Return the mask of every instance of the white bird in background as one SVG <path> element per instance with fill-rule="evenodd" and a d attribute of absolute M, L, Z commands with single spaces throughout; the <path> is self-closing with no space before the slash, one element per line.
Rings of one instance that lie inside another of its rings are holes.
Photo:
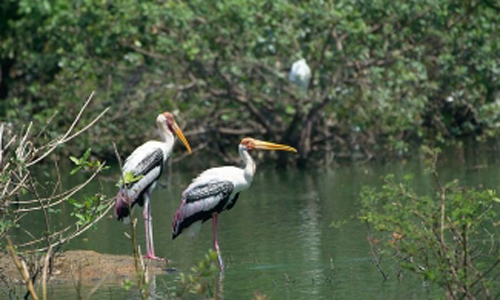
<path fill-rule="evenodd" d="M 305 59 L 300 59 L 293 63 L 291 70 L 289 74 L 289 78 L 290 82 L 294 84 L 300 88 L 305 92 L 307 92 L 310 83 L 311 77 L 311 71 Z"/>
<path fill-rule="evenodd" d="M 143 213 L 145 224 L 145 234 L 147 254 L 143 257 L 153 259 L 161 259 L 156 256 L 154 251 L 153 234 L 150 197 L 163 170 L 164 165 L 172 152 L 175 139 L 174 132 L 184 144 L 190 154 L 192 152 L 189 144 L 176 122 L 172 114 L 167 112 L 158 115 L 156 121 L 162 141 L 149 141 L 143 144 L 139 147 L 126 159 L 122 172 L 122 179 L 119 184 L 120 188 L 115 199 L 115 203 L 114 214 L 117 219 L 126 223 L 129 221 L 130 207 L 134 208 L 135 205 L 144 206 Z"/>
<path fill-rule="evenodd" d="M 202 223 L 212 218 L 213 240 L 213 246 L 218 256 L 219 267 L 222 272 L 225 268 L 220 252 L 217 234 L 218 220 L 218 216 L 222 211 L 231 209 L 235 204 L 241 191 L 246 190 L 251 184 L 256 169 L 256 165 L 250 155 L 250 152 L 255 149 L 270 150 L 280 150 L 297 152 L 295 148 L 288 146 L 258 140 L 251 138 L 243 138 L 239 145 L 239 154 L 245 164 L 243 168 L 231 166 L 218 167 L 209 169 L 200 174 L 184 191 L 182 195 L 182 202 L 175 214 L 172 226 L 173 231 L 172 238 L 174 239 L 179 235 L 187 228 L 195 224 L 200 226 L 193 226 L 199 228 Z"/>

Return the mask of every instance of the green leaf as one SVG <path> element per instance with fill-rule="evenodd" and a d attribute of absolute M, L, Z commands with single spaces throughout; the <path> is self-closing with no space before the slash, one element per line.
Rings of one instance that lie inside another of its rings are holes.
<path fill-rule="evenodd" d="M 70 171 L 70 175 L 73 175 L 78 172 L 81 168 L 80 166 L 78 167 L 77 167 L 73 169 Z"/>
<path fill-rule="evenodd" d="M 79 165 L 81 164 L 79 159 L 73 156 L 70 156 L 70 159 L 74 164 Z"/>
<path fill-rule="evenodd" d="M 117 187 L 119 187 L 133 183 L 138 181 L 145 176 L 143 175 L 134 176 L 134 173 L 132 172 L 125 172 L 117 185 Z"/>

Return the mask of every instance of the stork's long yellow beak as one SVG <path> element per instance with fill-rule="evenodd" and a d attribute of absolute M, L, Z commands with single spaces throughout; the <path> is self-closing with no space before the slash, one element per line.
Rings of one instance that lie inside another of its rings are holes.
<path fill-rule="evenodd" d="M 255 149 L 268 150 L 275 150 L 288 151 L 292 152 L 297 153 L 297 150 L 291 146 L 273 143 L 254 139 L 253 141 L 254 143 L 254 147 Z"/>
<path fill-rule="evenodd" d="M 179 126 L 178 127 L 177 123 L 174 123 L 173 126 L 173 128 L 175 132 L 179 139 L 180 139 L 187 149 L 188 153 L 192 153 L 191 148 L 188 142 Z"/>

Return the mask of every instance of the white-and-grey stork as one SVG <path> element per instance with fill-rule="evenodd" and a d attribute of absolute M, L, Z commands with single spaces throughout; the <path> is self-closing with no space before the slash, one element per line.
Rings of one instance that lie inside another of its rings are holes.
<path fill-rule="evenodd" d="M 175 139 L 174 132 L 184 144 L 190 154 L 192 152 L 189 144 L 175 120 L 172 114 L 167 112 L 158 115 L 156 121 L 162 141 L 149 141 L 143 144 L 133 151 L 131 155 L 126 159 L 122 172 L 122 179 L 119 184 L 120 186 L 115 202 L 114 214 L 117 219 L 126 223 L 129 221 L 130 207 L 134 207 L 137 204 L 144 207 L 143 212 L 143 216 L 145 224 L 145 235 L 147 252 L 144 258 L 159 259 L 155 254 L 154 249 L 150 196 L 156 185 L 157 181 L 162 173 L 164 165 L 172 152 Z M 124 179 L 133 177 L 133 181 L 123 183 Z"/>
<path fill-rule="evenodd" d="M 246 190 L 251 184 L 256 169 L 256 165 L 250 155 L 250 152 L 255 149 L 270 150 L 280 150 L 298 152 L 295 148 L 286 145 L 282 145 L 258 140 L 251 138 L 244 138 L 239 145 L 239 154 L 245 164 L 243 168 L 231 166 L 218 167 L 209 169 L 201 173 L 182 193 L 182 202 L 175 214 L 172 226 L 173 231 L 172 238 L 174 239 L 181 234 L 183 230 L 194 224 L 200 224 L 212 218 L 213 240 L 213 246 L 218 256 L 219 267 L 222 272 L 225 267 L 220 252 L 217 234 L 218 216 L 222 211 L 231 209 L 235 204 L 241 191 Z"/>

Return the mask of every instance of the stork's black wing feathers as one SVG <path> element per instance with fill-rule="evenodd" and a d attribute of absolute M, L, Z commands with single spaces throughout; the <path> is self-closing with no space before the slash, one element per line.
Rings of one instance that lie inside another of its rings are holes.
<path fill-rule="evenodd" d="M 127 183 L 126 188 L 130 189 L 138 184 L 142 185 L 141 186 L 141 194 L 148 189 L 150 185 L 158 179 L 161 175 L 163 171 L 164 166 L 163 161 L 163 152 L 160 148 L 156 148 L 139 162 L 134 166 L 130 166 L 126 163 L 124 169 L 124 173 L 128 171 L 133 172 L 134 177 L 142 176 L 149 177 L 142 180 Z M 159 172 L 155 174 L 147 174 L 156 168 L 159 168 Z M 142 195 L 136 195 L 135 199 L 136 198 L 141 198 Z M 146 184 L 144 184 L 143 180 L 147 180 Z"/>
<path fill-rule="evenodd" d="M 225 210 L 229 210 L 232 209 L 232 208 L 236 203 L 239 197 L 240 193 L 237 193 L 230 202 L 229 202 L 225 208 Z"/>
<path fill-rule="evenodd" d="M 115 215 L 120 221 L 130 214 L 128 201 L 132 201 L 131 206 L 134 207 L 137 203 L 140 207 L 144 205 L 144 194 L 151 186 L 162 174 L 164 165 L 163 162 L 163 152 L 161 148 L 156 148 L 134 166 L 132 166 L 127 160 L 124 167 L 124 172 L 133 172 L 134 177 L 142 176 L 137 181 L 126 183 L 125 186 L 121 186 L 115 201 Z"/>
<path fill-rule="evenodd" d="M 173 224 L 173 238 L 177 237 L 185 228 L 198 221 L 204 222 L 210 219 L 214 213 L 221 213 L 226 207 L 230 200 L 230 196 L 234 188 L 233 182 L 227 181 L 212 181 L 201 185 L 192 187 L 183 193 L 183 200 L 181 205 L 175 214 Z"/>
<path fill-rule="evenodd" d="M 159 166 L 162 170 L 163 166 L 163 151 L 159 148 L 157 148 L 142 160 L 140 161 L 134 171 L 134 176 L 144 175 L 146 174 L 154 168 Z"/>
<path fill-rule="evenodd" d="M 228 197 L 231 193 L 234 187 L 233 183 L 229 181 L 212 181 L 205 184 L 193 187 L 194 188 L 190 189 L 183 193 L 183 199 L 188 203 L 195 202 L 207 198 L 216 196 L 217 197 L 224 198 Z"/>

